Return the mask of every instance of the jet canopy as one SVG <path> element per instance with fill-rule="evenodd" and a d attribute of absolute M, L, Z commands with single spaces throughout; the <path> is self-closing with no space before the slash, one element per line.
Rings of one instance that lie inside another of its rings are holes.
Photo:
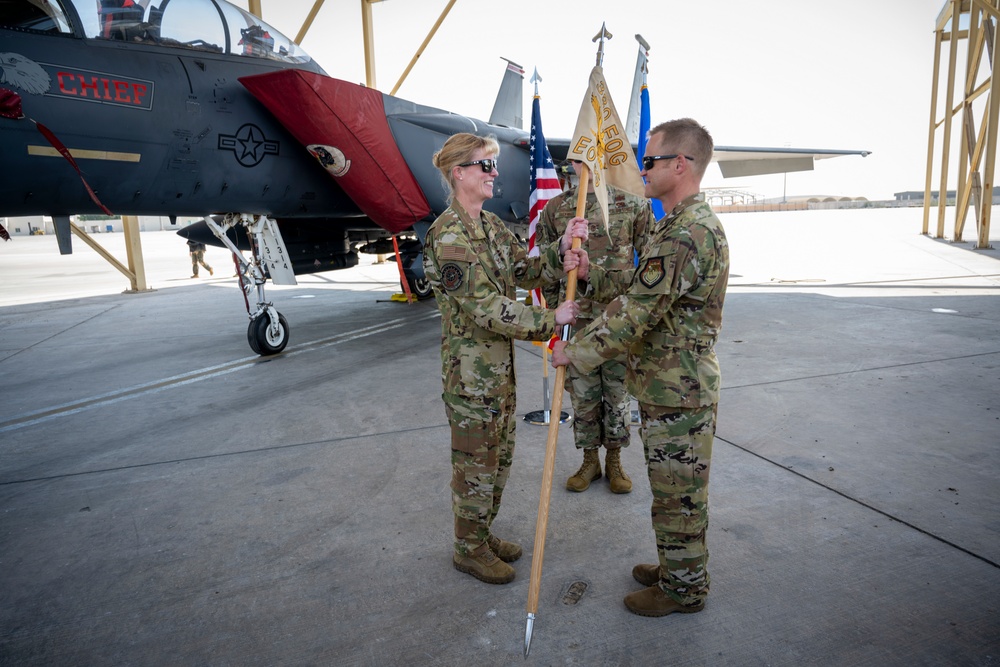
<path fill-rule="evenodd" d="M 80 34 L 88 38 L 192 49 L 216 53 L 277 60 L 299 65 L 311 62 L 310 56 L 291 40 L 263 21 L 244 10 L 221 0 L 15 0 L 11 2 L 0 2 L 0 26 L 54 34 Z M 73 29 L 73 14 L 80 18 L 80 30 Z"/>

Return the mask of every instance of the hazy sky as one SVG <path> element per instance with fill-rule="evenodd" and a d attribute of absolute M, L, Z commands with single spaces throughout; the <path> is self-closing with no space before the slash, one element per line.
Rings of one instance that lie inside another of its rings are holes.
<path fill-rule="evenodd" d="M 651 46 L 648 82 L 654 122 L 690 115 L 707 127 L 719 145 L 852 149 L 872 150 L 868 158 L 848 157 L 819 161 L 815 171 L 787 175 L 787 195 L 819 194 L 889 199 L 900 190 L 923 190 L 933 68 L 933 29 L 945 0 L 842 0 L 835 2 L 717 0 L 711 3 L 683 1 L 509 0 L 504 3 L 458 0 L 397 93 L 398 97 L 487 120 L 505 67 L 504 56 L 526 69 L 524 95 L 527 126 L 533 89 L 528 81 L 534 67 L 539 71 L 543 126 L 547 137 L 570 138 L 596 55 L 594 38 L 604 21 L 614 37 L 605 45 L 604 72 L 619 112 L 626 114 L 638 47 L 634 34 L 640 33 Z M 373 5 L 378 89 L 389 92 L 447 4 L 447 0 L 386 0 Z M 360 0 L 326 1 L 302 45 L 332 77 L 364 83 Z M 311 5 L 312 0 L 262 0 L 264 20 L 294 39 Z M 711 166 L 702 185 L 742 187 L 768 197 L 781 196 L 786 185 L 781 175 L 723 180 L 717 166 Z"/>

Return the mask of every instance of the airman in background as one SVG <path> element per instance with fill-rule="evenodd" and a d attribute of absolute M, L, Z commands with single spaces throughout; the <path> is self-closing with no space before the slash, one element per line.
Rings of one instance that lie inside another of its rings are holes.
<path fill-rule="evenodd" d="M 197 278 L 199 273 L 199 265 L 203 267 L 208 271 L 210 275 L 214 275 L 213 269 L 204 260 L 204 256 L 207 246 L 203 243 L 189 239 L 187 244 L 192 263 L 192 274 L 191 278 Z"/>
<path fill-rule="evenodd" d="M 624 352 L 620 357 L 608 360 L 588 372 L 579 372 L 573 365 L 566 369 L 574 415 L 573 426 L 576 449 L 584 451 L 583 465 L 566 482 L 567 490 L 583 492 L 602 475 L 599 451 L 603 444 L 606 450 L 604 473 L 613 493 L 630 493 L 633 484 L 620 462 L 621 448 L 629 446 L 630 398 L 625 387 Z M 634 273 L 636 251 L 655 222 L 648 200 L 608 185 L 609 218 L 607 228 L 603 223 L 600 205 L 594 192 L 592 179 L 590 184 L 584 218 L 576 218 L 577 187 L 573 187 L 549 200 L 542 212 L 537 229 L 538 245 L 546 245 L 561 237 L 569 223 L 589 220 L 589 232 L 586 249 L 590 265 L 629 276 Z M 581 296 L 576 328 L 583 329 L 604 311 L 607 303 Z M 544 289 L 547 304 L 561 303 L 565 296 L 565 280 L 559 285 Z M 571 165 L 579 178 L 581 162 L 574 160 Z"/>

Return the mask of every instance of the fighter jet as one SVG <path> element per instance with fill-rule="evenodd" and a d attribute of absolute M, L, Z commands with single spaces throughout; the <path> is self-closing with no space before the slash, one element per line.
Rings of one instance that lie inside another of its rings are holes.
<path fill-rule="evenodd" d="M 64 253 L 70 251 L 69 216 L 90 213 L 204 218 L 180 234 L 230 248 L 241 263 L 241 282 L 248 298 L 249 346 L 262 355 L 279 353 L 288 343 L 289 324 L 264 296 L 265 281 L 294 285 L 295 275 L 356 266 L 359 252 L 392 253 L 395 234 L 407 286 L 420 298 L 431 295 L 420 261 L 421 242 L 432 221 L 447 207 L 446 193 L 430 157 L 450 135 L 462 131 L 495 136 L 502 147 L 493 197 L 485 206 L 517 229 L 527 227 L 529 133 L 520 126 L 522 69 L 509 61 L 489 123 L 415 103 L 328 76 L 299 46 L 262 20 L 224 0 L 0 0 L 0 152 L 4 157 L 4 177 L 0 181 L 0 215 L 51 215 Z M 815 159 L 865 151 L 798 151 L 791 149 L 719 148 L 715 160 L 724 163 L 726 149 L 739 159 L 740 175 L 809 168 Z M 554 160 L 564 160 L 569 140 L 548 139 Z M 785 169 L 774 165 L 789 158 L 795 162 Z"/>

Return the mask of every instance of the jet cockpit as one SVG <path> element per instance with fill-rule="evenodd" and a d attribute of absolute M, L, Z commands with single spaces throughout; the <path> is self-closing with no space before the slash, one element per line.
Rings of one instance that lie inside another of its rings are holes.
<path fill-rule="evenodd" d="M 27 31 L 69 35 L 91 39 L 135 42 L 281 61 L 300 66 L 313 61 L 302 48 L 268 24 L 244 10 L 228 3 L 211 0 L 24 0 L 15 2 L 0 2 L 0 26 Z"/>

